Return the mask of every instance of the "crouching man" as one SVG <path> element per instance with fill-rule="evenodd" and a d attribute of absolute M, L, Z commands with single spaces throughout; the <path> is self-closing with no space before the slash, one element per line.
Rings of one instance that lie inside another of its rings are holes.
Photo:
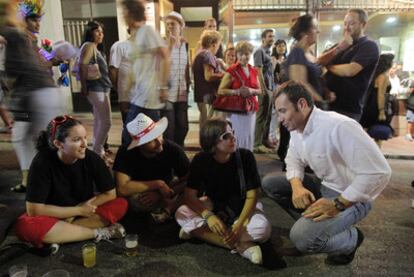
<path fill-rule="evenodd" d="M 184 190 L 189 168 L 189 161 L 185 153 L 182 148 L 173 142 L 163 139 L 163 134 L 167 127 L 168 123 L 167 119 L 163 118 L 157 122 L 155 122 L 147 116 L 140 112 L 134 120 L 128 123 L 126 127 L 133 141 L 127 146 L 121 146 L 117 153 L 113 168 L 117 185 L 117 190 L 119 195 L 127 198 L 131 209 L 136 212 L 150 212 L 155 222 L 161 223 L 169 219 L 181 203 L 181 196 Z"/>
<path fill-rule="evenodd" d="M 354 120 L 334 112 L 325 112 L 315 107 L 305 86 L 299 83 L 291 81 L 282 85 L 276 96 L 275 104 L 281 123 L 291 132 L 291 141 L 286 159 L 287 169 L 286 176 L 266 176 L 261 184 L 266 194 L 280 205 L 297 220 L 290 232 L 290 237 L 297 249 L 303 253 L 328 253 L 326 263 L 333 265 L 348 264 L 352 262 L 356 251 L 363 241 L 365 235 L 353 225 L 366 217 L 371 208 L 372 202 L 382 191 L 388 183 L 391 175 L 391 169 L 375 142 L 367 135 L 359 124 Z M 305 174 L 304 169 L 307 165 L 314 171 L 314 175 Z"/>

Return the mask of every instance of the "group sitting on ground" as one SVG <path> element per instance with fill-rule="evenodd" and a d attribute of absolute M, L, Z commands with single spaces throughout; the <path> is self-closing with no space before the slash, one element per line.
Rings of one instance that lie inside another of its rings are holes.
<path fill-rule="evenodd" d="M 114 165 L 116 189 L 111 175 L 103 160 L 95 153 L 87 149 L 86 130 L 79 121 L 69 116 L 60 116 L 53 119 L 39 137 L 38 152 L 30 168 L 26 206 L 28 211 L 17 220 L 16 231 L 19 238 L 41 248 L 45 244 L 62 243 L 92 239 L 99 241 L 103 239 L 122 238 L 126 231 L 118 222 L 124 215 L 129 205 L 132 211 L 149 212 L 157 223 L 166 222 L 173 213 L 181 229 L 178 236 L 182 239 L 194 237 L 240 254 L 255 264 L 263 264 L 263 254 L 259 245 L 271 237 L 271 226 L 264 213 L 263 206 L 258 200 L 261 181 L 254 156 L 250 150 L 237 148 L 237 141 L 231 123 L 221 118 L 209 119 L 200 131 L 200 144 L 203 150 L 195 156 L 190 164 L 183 150 L 173 142 L 162 139 L 169 121 L 164 117 L 156 122 L 141 113 L 126 126 L 132 141 L 128 146 L 120 146 Z M 314 106 L 312 98 L 306 86 L 298 82 L 289 81 L 281 85 L 276 96 L 275 105 L 280 121 L 291 132 L 291 141 L 286 159 L 287 169 L 286 176 L 266 176 L 263 181 L 262 190 L 297 220 L 290 232 L 290 239 L 302 254 L 328 253 L 327 263 L 333 265 L 350 264 L 364 239 L 363 231 L 353 226 L 368 215 L 372 202 L 382 191 L 389 182 L 391 169 L 377 146 L 356 121 L 334 112 L 325 112 Z M 312 168 L 314 174 L 305 174 L 305 166 Z"/>

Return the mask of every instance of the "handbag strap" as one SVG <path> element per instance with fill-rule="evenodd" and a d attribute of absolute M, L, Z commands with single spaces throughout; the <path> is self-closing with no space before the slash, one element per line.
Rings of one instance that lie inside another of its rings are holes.
<path fill-rule="evenodd" d="M 236 67 L 233 71 L 239 80 L 242 84 L 242 86 L 245 86 L 245 82 L 241 76 L 237 71 L 237 69 Z"/>
<path fill-rule="evenodd" d="M 94 46 L 93 50 L 94 52 L 94 61 L 97 65 L 98 64 L 97 55 L 97 49 L 95 45 Z"/>
<path fill-rule="evenodd" d="M 235 153 L 236 157 L 236 163 L 239 177 L 240 185 L 240 191 L 241 199 L 244 199 L 246 195 L 246 186 L 244 173 L 243 168 L 243 166 L 239 149 L 237 149 Z"/>

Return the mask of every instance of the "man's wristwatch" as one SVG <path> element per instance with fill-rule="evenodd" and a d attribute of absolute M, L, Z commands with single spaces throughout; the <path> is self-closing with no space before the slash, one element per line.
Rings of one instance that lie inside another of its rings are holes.
<path fill-rule="evenodd" d="M 346 206 L 338 199 L 340 198 L 336 198 L 332 201 L 334 201 L 335 208 L 341 212 L 345 210 L 346 210 Z"/>

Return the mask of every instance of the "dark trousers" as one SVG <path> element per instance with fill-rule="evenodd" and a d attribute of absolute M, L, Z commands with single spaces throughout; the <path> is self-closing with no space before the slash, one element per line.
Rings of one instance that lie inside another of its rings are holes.
<path fill-rule="evenodd" d="M 266 93 L 258 96 L 259 106 L 259 110 L 256 115 L 255 139 L 254 146 L 255 147 L 256 147 L 263 144 L 263 142 L 267 140 L 269 135 L 269 130 L 271 118 L 271 99 L 270 95 L 272 92 L 266 90 Z"/>
<path fill-rule="evenodd" d="M 278 147 L 277 153 L 281 161 L 284 163 L 285 158 L 287 154 L 290 138 L 290 133 L 281 123 L 279 126 L 280 134 L 279 149 Z"/>
<path fill-rule="evenodd" d="M 130 104 L 129 110 L 125 121 L 123 126 L 122 137 L 122 145 L 128 145 L 130 144 L 132 140 L 126 128 L 127 123 L 128 123 L 135 119 L 136 117 L 139 113 L 143 113 L 149 117 L 154 121 L 156 122 L 160 120 L 160 110 L 157 110 L 147 109 L 137 106 L 133 104 Z"/>
<path fill-rule="evenodd" d="M 173 141 L 182 147 L 184 147 L 184 141 L 189 129 L 188 120 L 188 102 L 178 102 L 172 103 L 171 101 L 169 106 L 168 104 L 168 109 L 161 110 L 161 117 L 166 117 L 168 120 L 168 125 L 167 129 L 164 133 L 164 138 Z"/>

